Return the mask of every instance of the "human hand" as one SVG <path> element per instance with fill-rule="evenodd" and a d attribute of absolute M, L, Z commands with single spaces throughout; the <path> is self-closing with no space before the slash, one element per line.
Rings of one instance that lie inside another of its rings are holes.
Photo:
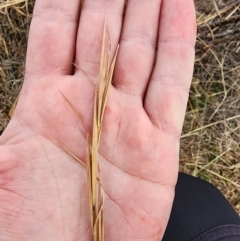
<path fill-rule="evenodd" d="M 64 0 L 37 0 L 30 32 L 24 85 L 14 116 L 0 139 L 0 240 L 23 241 L 50 240 L 91 240 L 86 170 L 62 149 L 60 142 L 82 160 L 85 160 L 86 132 L 82 122 L 71 107 L 62 96 L 61 92 L 75 105 L 90 133 L 92 127 L 93 103 L 95 86 L 80 69 L 88 73 L 97 82 L 104 20 L 106 18 L 113 51 L 120 41 L 120 49 L 117 60 L 113 83 L 111 87 L 105 114 L 99 153 L 100 157 L 101 180 L 105 196 L 104 212 L 105 220 L 105 241 L 129 241 L 137 239 L 148 241 L 160 240 L 164 233 L 170 213 L 174 195 L 174 189 L 177 179 L 179 155 L 179 142 L 193 69 L 196 30 L 194 4 L 192 0 L 162 0 L 149 1 L 129 0 L 124 18 L 124 0 L 85 0 L 79 22 L 79 0 L 72 0 L 71 4 Z M 73 69 L 74 58 L 79 69 Z M 155 53 L 158 46 L 157 61 L 155 66 Z"/>

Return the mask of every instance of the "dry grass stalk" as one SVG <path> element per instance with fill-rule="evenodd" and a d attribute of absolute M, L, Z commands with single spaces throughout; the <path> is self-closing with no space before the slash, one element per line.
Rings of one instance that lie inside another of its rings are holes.
<path fill-rule="evenodd" d="M 90 211 L 92 234 L 94 241 L 104 241 L 104 221 L 103 212 L 104 196 L 103 191 L 100 180 L 100 169 L 98 161 L 98 151 L 100 143 L 101 133 L 103 121 L 104 113 L 107 101 L 107 99 L 112 80 L 116 59 L 118 48 L 117 49 L 113 59 L 112 63 L 110 63 L 110 57 L 111 47 L 107 48 L 106 33 L 106 22 L 104 28 L 100 64 L 100 70 L 99 81 L 95 93 L 93 120 L 92 140 L 90 141 L 89 133 L 87 134 L 86 147 L 86 165 L 65 147 L 61 142 L 60 144 L 68 154 L 69 154 L 76 160 L 82 164 L 87 170 L 88 185 L 89 199 Z M 79 116 L 79 114 L 73 104 L 62 94 L 63 96 L 73 109 Z M 86 128 L 86 127 L 80 115 L 81 120 Z"/>
<path fill-rule="evenodd" d="M 14 0 L 10 1 L 4 2 L 2 4 L 0 1 L 0 10 L 8 7 L 13 6 L 20 3 L 27 2 L 26 0 Z"/>
<path fill-rule="evenodd" d="M 98 150 L 100 142 L 103 119 L 105 108 L 106 106 L 109 89 L 111 85 L 114 68 L 116 60 L 117 52 L 114 57 L 113 61 L 110 65 L 110 50 L 108 53 L 106 50 L 106 24 L 105 22 L 103 37 L 102 50 L 101 54 L 100 67 L 100 73 L 98 86 L 95 93 L 94 110 L 93 122 L 92 143 L 91 147 L 89 144 L 89 134 L 87 139 L 86 156 L 88 178 L 89 194 L 90 206 L 91 224 L 93 233 L 93 237 L 94 241 L 103 241 L 104 239 L 103 207 L 104 198 L 103 196 L 103 192 L 100 181 L 99 165 L 98 160 Z"/>
<path fill-rule="evenodd" d="M 240 169 L 237 165 L 240 157 L 240 121 L 239 108 L 240 78 L 240 68 L 239 41 L 240 33 L 239 29 L 240 23 L 240 4 L 239 0 L 228 0 L 224 1 L 218 0 L 209 0 L 203 1 L 199 0 L 195 0 L 197 12 L 198 34 L 196 49 L 196 56 L 194 76 L 193 80 L 183 134 L 181 140 L 181 171 L 200 177 L 212 183 L 220 189 L 240 214 L 240 194 L 239 190 L 240 181 L 239 177 L 240 173 Z"/>
<path fill-rule="evenodd" d="M 20 94 L 19 94 L 17 98 L 11 108 L 9 112 L 10 119 L 11 118 L 12 118 L 13 115 L 16 108 L 16 106 L 18 102 Z"/>

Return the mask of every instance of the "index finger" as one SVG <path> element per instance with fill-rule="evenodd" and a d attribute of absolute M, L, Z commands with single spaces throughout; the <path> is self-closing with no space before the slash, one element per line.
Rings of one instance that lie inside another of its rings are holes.
<path fill-rule="evenodd" d="M 37 0 L 35 4 L 34 12 L 30 30 L 26 66 L 26 73 L 37 74 L 70 74 L 72 69 L 72 63 L 74 59 L 76 36 L 79 19 L 80 5 L 81 0 L 71 0 L 71 3 L 65 0 Z"/>

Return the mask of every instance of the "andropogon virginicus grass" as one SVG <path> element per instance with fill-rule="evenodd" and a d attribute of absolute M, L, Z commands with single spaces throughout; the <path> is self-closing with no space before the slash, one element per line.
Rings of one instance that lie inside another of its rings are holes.
<path fill-rule="evenodd" d="M 92 236 L 94 241 L 104 241 L 104 215 L 103 211 L 104 199 L 104 194 L 103 189 L 101 183 L 100 172 L 100 168 L 98 160 L 98 151 L 100 143 L 104 114 L 107 102 L 108 95 L 112 81 L 115 64 L 119 46 L 117 48 L 114 56 L 112 61 L 110 60 L 111 48 L 110 44 L 107 44 L 106 38 L 108 33 L 105 21 L 104 27 L 102 45 L 100 63 L 100 67 L 99 80 L 96 85 L 94 103 L 93 124 L 92 135 L 90 139 L 90 133 L 87 133 L 86 144 L 86 162 L 81 161 L 79 158 L 70 151 L 61 143 L 60 143 L 64 150 L 85 167 L 87 171 L 88 186 L 89 198 L 90 216 L 91 220 Z M 70 102 L 66 96 L 62 92 L 62 94 L 65 99 L 71 106 L 77 114 L 77 108 Z M 80 118 L 86 129 L 86 126 L 83 121 L 81 117 Z M 109 34 L 108 37 L 110 39 Z"/>

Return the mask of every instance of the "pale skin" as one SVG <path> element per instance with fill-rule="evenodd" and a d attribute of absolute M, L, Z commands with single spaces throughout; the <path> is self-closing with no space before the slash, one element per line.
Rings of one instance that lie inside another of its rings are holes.
<path fill-rule="evenodd" d="M 167 224 L 171 210 L 178 171 L 180 137 L 184 118 L 193 69 L 196 26 L 194 4 L 192 0 L 129 0 L 125 15 L 123 16 L 124 0 L 85 0 L 80 14 L 79 10 L 80 0 L 36 0 L 34 15 L 31 26 L 27 55 L 25 79 L 19 102 L 12 120 L 0 138 L 0 241 L 7 241 L 78 241 L 92 241 L 90 229 L 86 169 L 65 152 L 59 143 L 61 143 L 84 162 L 85 158 L 86 132 L 91 133 L 94 91 L 95 87 L 81 69 L 89 74 L 94 81 L 98 81 L 100 51 L 104 20 L 106 19 L 111 40 L 112 50 L 120 43 L 113 83 L 111 87 L 105 114 L 99 156 L 102 186 L 105 194 L 104 212 L 105 218 L 105 241 L 130 241 L 134 240 L 151 241 L 161 240 Z M 75 106 L 87 127 L 86 131 L 80 118 L 62 96 L 61 91 Z M 156 66 L 154 63 L 156 48 L 158 48 Z M 80 69 L 73 68 L 73 61 Z"/>

